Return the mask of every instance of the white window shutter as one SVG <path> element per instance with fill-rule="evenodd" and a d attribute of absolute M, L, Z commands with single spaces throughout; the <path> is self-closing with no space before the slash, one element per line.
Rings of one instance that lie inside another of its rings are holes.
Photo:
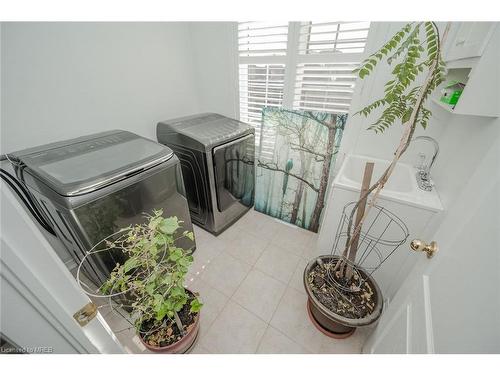
<path fill-rule="evenodd" d="M 356 80 L 356 76 L 352 71 L 358 66 L 358 62 L 350 63 L 301 63 L 297 64 L 296 82 L 295 86 L 293 107 L 297 109 L 322 111 L 338 113 L 345 113 L 349 112 L 350 105 Z"/>
<path fill-rule="evenodd" d="M 313 110 L 337 113 L 348 113 L 357 78 L 353 71 L 363 59 L 370 26 L 370 22 L 293 22 L 289 23 L 257 22 L 240 22 L 238 26 L 238 33 L 240 120 L 253 125 L 256 129 L 256 142 L 263 147 L 267 137 L 264 133 L 261 140 L 262 109 L 266 107 L 283 107 L 306 110 Z"/>
<path fill-rule="evenodd" d="M 256 131 L 256 142 L 259 142 L 262 116 L 262 109 L 266 107 L 282 107 L 283 96 L 285 64 L 239 64 L 240 101 L 240 120 L 254 126 Z"/>
<path fill-rule="evenodd" d="M 300 32 L 300 39 L 299 52 L 300 54 L 347 53 L 363 53 L 364 51 L 370 26 L 370 22 L 327 22 L 321 23 L 307 22 L 302 24 Z"/>
<path fill-rule="evenodd" d="M 336 113 L 348 113 L 353 95 L 357 77 L 353 72 L 357 67 L 363 58 L 370 25 L 370 22 L 325 22 L 321 23 L 309 22 L 303 22 L 300 27 L 295 78 L 293 108 L 305 110 L 312 110 Z"/>
<path fill-rule="evenodd" d="M 285 56 L 287 51 L 287 46 L 288 24 L 286 23 L 258 22 L 242 22 L 238 24 L 238 41 L 239 57 Z"/>
<path fill-rule="evenodd" d="M 256 143 L 261 144 L 262 109 L 266 107 L 281 107 L 283 102 L 285 75 L 285 67 L 288 38 L 288 23 L 258 22 L 243 22 L 238 24 L 239 75 L 240 116 L 240 120 L 254 126 L 256 134 Z"/>

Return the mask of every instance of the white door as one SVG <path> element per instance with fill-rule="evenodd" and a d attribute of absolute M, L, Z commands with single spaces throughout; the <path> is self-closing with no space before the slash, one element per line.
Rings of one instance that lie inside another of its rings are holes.
<path fill-rule="evenodd" d="M 0 299 L 0 331 L 3 337 L 14 344 L 31 352 L 44 353 L 123 353 L 124 350 L 100 314 L 83 327 L 73 318 L 73 314 L 91 301 L 81 290 L 73 277 L 57 255 L 37 226 L 6 184 L 2 180 L 0 194 L 1 209 L 0 234 Z"/>
<path fill-rule="evenodd" d="M 427 242 L 434 240 L 439 244 L 439 251 L 432 259 L 427 259 L 424 253 L 414 253 L 421 258 L 383 314 L 378 326 L 363 348 L 364 353 L 500 353 L 500 195 L 499 142 L 495 143 L 468 181 L 464 181 L 464 187 L 457 201 L 450 206 L 446 215 L 433 238 L 423 239 Z"/>

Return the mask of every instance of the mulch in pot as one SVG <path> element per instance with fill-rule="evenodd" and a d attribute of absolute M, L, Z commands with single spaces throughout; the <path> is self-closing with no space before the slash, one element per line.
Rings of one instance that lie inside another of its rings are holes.
<path fill-rule="evenodd" d="M 174 344 L 180 340 L 185 335 L 182 335 L 173 319 L 164 319 L 164 325 L 160 328 L 154 328 L 154 324 L 158 324 L 154 321 L 148 321 L 144 322 L 139 333 L 144 341 L 151 346 L 164 347 Z M 180 319 L 186 334 L 192 329 L 194 328 L 196 315 L 199 313 L 190 313 L 190 303 L 194 298 L 190 298 L 188 301 L 178 313 Z M 152 333 L 146 333 L 150 331 Z"/>
<path fill-rule="evenodd" d="M 377 304 L 376 288 L 372 285 L 370 280 L 368 279 L 360 285 L 360 274 L 356 272 L 347 287 L 353 292 L 348 292 L 344 291 L 340 294 L 337 287 L 328 279 L 327 271 L 331 270 L 332 273 L 337 262 L 324 262 L 323 266 L 316 264 L 311 270 L 307 278 L 309 284 L 314 295 L 318 300 L 322 304 L 332 312 L 344 317 L 352 319 L 360 319 L 372 314 Z"/>

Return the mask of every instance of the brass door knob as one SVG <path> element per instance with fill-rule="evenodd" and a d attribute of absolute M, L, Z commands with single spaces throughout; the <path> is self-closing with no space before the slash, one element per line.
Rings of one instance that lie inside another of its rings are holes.
<path fill-rule="evenodd" d="M 437 242 L 433 241 L 429 244 L 428 244 L 423 241 L 418 239 L 413 239 L 410 244 L 410 248 L 415 251 L 422 251 L 426 253 L 427 254 L 427 258 L 432 258 L 437 251 L 438 251 L 438 247 Z"/>

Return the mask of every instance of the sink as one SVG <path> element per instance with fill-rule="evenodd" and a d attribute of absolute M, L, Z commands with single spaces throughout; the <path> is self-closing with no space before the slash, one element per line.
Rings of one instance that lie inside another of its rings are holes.
<path fill-rule="evenodd" d="M 381 197 L 436 212 L 442 211 L 443 208 L 436 187 L 431 191 L 426 191 L 419 189 L 416 179 L 416 169 L 410 165 L 403 163 L 398 163 L 380 195 Z M 333 188 L 342 188 L 354 191 L 360 191 L 364 172 L 366 162 L 374 162 L 374 169 L 371 184 L 375 183 L 389 165 L 391 161 L 360 155 L 347 155 L 342 165 L 333 182 Z"/>

